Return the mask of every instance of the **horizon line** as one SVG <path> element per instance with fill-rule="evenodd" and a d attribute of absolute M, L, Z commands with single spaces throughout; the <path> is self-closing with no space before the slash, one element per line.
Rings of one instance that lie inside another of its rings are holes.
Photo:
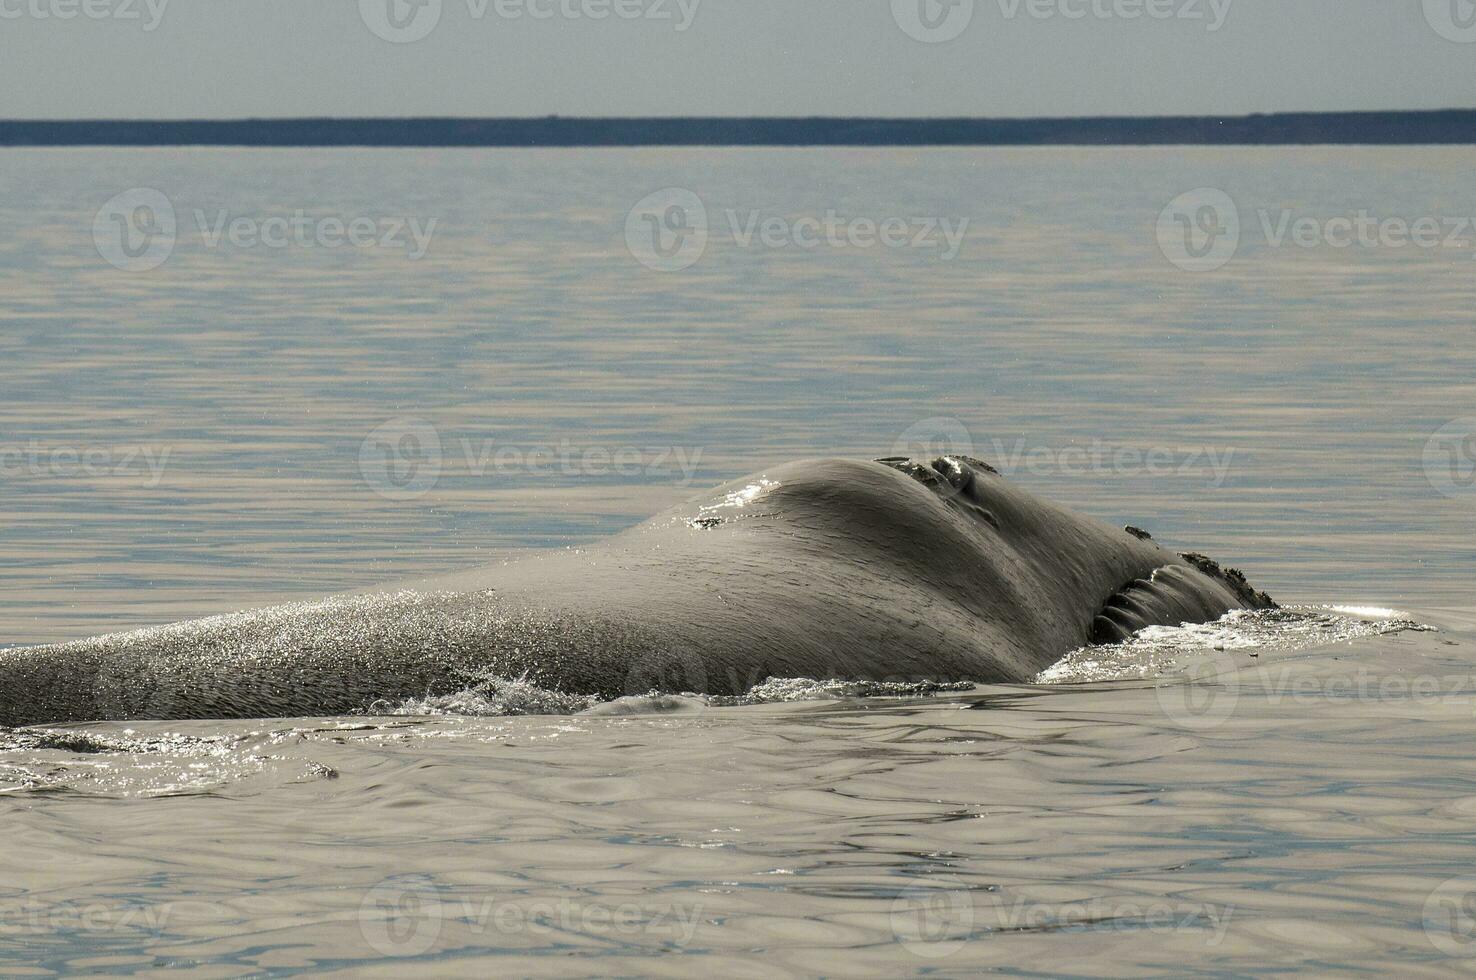
<path fill-rule="evenodd" d="M 1476 107 L 1404 110 L 1291 111 L 1236 115 L 1194 115 L 1019 117 L 936 116 L 930 117 L 843 116 L 320 116 L 156 119 L 142 118 L 44 119 L 0 119 L 0 146 L 345 146 L 421 147 L 814 146 L 1125 145 L 1476 144 Z"/>

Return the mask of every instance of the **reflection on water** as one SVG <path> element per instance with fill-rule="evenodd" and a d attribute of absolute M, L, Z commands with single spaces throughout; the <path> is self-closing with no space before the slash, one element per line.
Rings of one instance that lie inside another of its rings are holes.
<path fill-rule="evenodd" d="M 1471 149 L 1238 149 L 452 151 L 6 150 L 0 190 L 0 305 L 5 519 L 0 525 L 0 643 L 35 643 L 461 568 L 518 547 L 572 544 L 622 528 L 693 492 L 773 462 L 822 453 L 873 457 L 934 442 L 960 443 L 1047 495 L 1244 566 L 1258 585 L 1291 602 L 1464 603 L 1476 503 L 1457 432 L 1430 453 L 1435 483 L 1426 469 L 1427 440 L 1451 420 L 1474 415 L 1469 317 L 1474 248 L 1271 246 L 1260 218 L 1346 215 L 1457 216 L 1467 211 Z M 1155 230 L 1163 208 L 1183 190 L 1222 187 L 1242 212 L 1239 251 L 1221 270 L 1186 272 L 1165 259 Z M 132 186 L 159 189 L 176 213 L 176 240 L 166 262 L 147 272 L 122 272 L 99 256 L 94 212 Z M 711 230 L 696 264 L 671 273 L 643 266 L 626 241 L 627 212 L 653 190 L 688 187 L 705 206 Z M 803 246 L 743 226 L 834 213 L 838 220 L 969 219 L 956 257 L 928 247 Z M 259 234 L 303 211 L 305 221 L 435 222 L 423 258 L 397 247 L 277 247 L 216 230 L 239 219 Z"/>
<path fill-rule="evenodd" d="M 1476 785 L 1464 771 L 1476 685 L 1470 666 L 1476 618 L 1442 618 L 1440 632 L 1408 632 L 1235 662 L 1190 686 L 1170 678 L 1063 686 L 986 688 L 919 699 L 784 703 L 656 715 L 334 720 L 323 722 L 139 724 L 79 726 L 77 743 L 10 745 L 7 760 L 54 771 L 48 787 L 17 788 L 0 799 L 13 838 L 5 859 L 9 892 L 0 902 L 0 969 L 40 961 L 52 969 L 318 972 L 335 968 L 452 975 L 757 973 L 796 975 L 961 974 L 989 966 L 1054 974 L 1262 973 L 1279 968 L 1407 974 L 1471 955 L 1470 823 L 1476 811 Z M 191 760 L 214 781 L 208 790 L 160 786 L 161 770 Z"/>
<path fill-rule="evenodd" d="M 4 151 L 0 183 L 0 406 L 0 645 L 48 641 L 458 569 L 523 547 L 574 545 L 626 526 L 699 489 L 792 457 L 969 449 L 1045 495 L 1231 562 L 1284 602 L 1396 607 L 1440 632 L 1372 628 L 1277 645 L 1200 635 L 1199 658 L 1165 657 L 1162 635 L 1130 654 L 1149 677 L 1062 672 L 1072 684 L 948 691 L 900 701 L 809 687 L 830 699 L 721 706 L 694 700 L 568 715 L 76 726 L 62 733 L 0 735 L 0 806 L 5 812 L 0 969 L 78 972 L 534 974 L 862 974 L 1001 970 L 1089 974 L 1367 970 L 1434 973 L 1471 954 L 1472 680 L 1472 472 L 1471 248 L 1272 244 L 1281 216 L 1457 217 L 1469 210 L 1470 149 L 1343 149 L 654 151 Z M 1239 245 L 1222 269 L 1189 271 L 1165 259 L 1158 231 L 1166 204 L 1201 187 L 1222 189 L 1240 213 Z M 797 244 L 798 218 L 843 219 L 969 222 L 958 249 Z M 667 187 L 690 191 L 708 217 L 703 247 L 654 261 L 627 238 L 632 205 Z M 250 236 L 301 210 L 317 236 L 331 220 L 420 229 L 426 247 L 265 245 Z M 163 194 L 125 197 L 124 231 L 175 236 L 156 269 L 124 271 L 157 258 L 151 237 L 98 248 L 99 207 L 132 187 Z M 499 687 L 478 695 L 526 705 L 529 692 Z"/>

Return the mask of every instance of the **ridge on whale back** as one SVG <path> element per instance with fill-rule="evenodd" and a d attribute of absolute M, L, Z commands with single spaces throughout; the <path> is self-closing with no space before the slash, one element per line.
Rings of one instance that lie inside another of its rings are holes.
<path fill-rule="evenodd" d="M 544 688 L 607 697 L 658 690 L 739 695 L 770 677 L 1001 682 L 1024 681 L 1082 644 L 1120 640 L 1141 627 L 1213 620 L 1231 609 L 1275 606 L 1236 572 L 1200 555 L 1170 553 L 1137 528 L 1119 530 L 1034 496 L 975 458 L 947 455 L 933 461 L 818 459 L 785 464 L 725 485 L 595 545 L 533 556 L 391 590 L 345 595 L 53 645 L 0 651 L 0 723 L 15 725 L 73 720 L 299 716 L 349 713 L 389 701 L 461 691 L 479 676 L 525 677 Z"/>

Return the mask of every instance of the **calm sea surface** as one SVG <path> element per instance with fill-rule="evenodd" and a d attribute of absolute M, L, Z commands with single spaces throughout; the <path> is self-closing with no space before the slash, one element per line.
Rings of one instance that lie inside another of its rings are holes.
<path fill-rule="evenodd" d="M 1445 971 L 1476 950 L 1476 749 L 1476 589 L 1476 233 L 1471 148 L 506 151 L 0 150 L 0 646 L 46 642 L 457 570 L 531 547 L 567 547 L 615 532 L 703 488 L 792 457 L 970 450 L 1041 494 L 1235 564 L 1284 603 L 1365 607 L 1363 619 L 1411 618 L 1441 631 L 1259 644 L 1235 629 L 1173 641 L 1222 658 L 1207 676 L 1170 657 L 1141 676 L 894 701 L 845 698 L 630 716 L 463 717 L 79 726 L 79 741 L 2 735 L 0 970 L 221 976 L 299 972 L 800 975 L 938 972 L 1238 974 L 1276 969 Z"/>

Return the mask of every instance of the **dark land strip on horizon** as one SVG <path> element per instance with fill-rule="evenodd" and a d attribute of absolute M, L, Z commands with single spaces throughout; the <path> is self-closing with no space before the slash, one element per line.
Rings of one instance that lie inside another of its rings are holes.
<path fill-rule="evenodd" d="M 210 120 L 0 120 L 0 146 L 513 147 L 763 146 L 1232 145 L 1357 144 L 1476 144 L 1476 109 L 1447 110 L 1261 114 L 1245 116 L 1108 117 L 1001 119 L 969 118 L 710 117 L 588 118 L 554 116 L 531 118 L 309 118 Z"/>

